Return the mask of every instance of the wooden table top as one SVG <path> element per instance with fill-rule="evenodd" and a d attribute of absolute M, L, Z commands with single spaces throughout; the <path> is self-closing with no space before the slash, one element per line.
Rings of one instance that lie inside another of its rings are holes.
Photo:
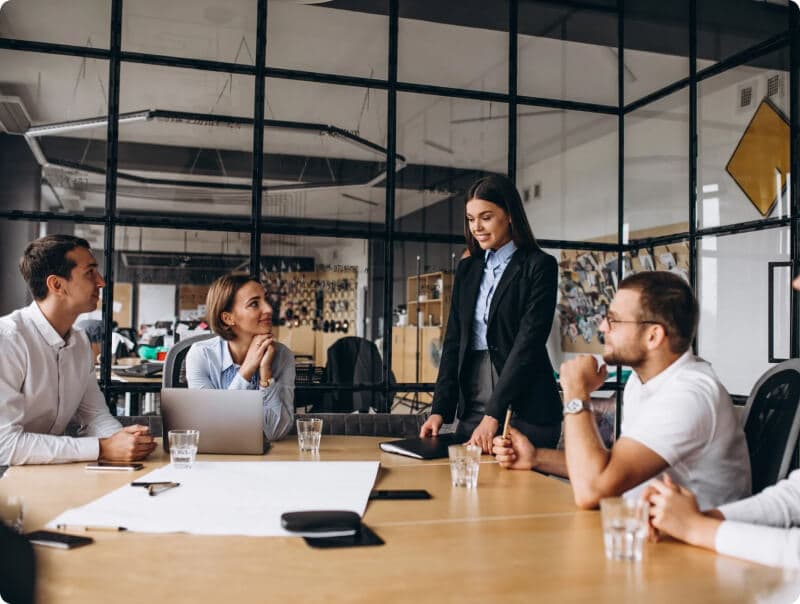
<path fill-rule="evenodd" d="M 37 548 L 39 567 L 39 602 L 211 602 L 462 602 L 487 601 L 692 603 L 697 602 L 752 602 L 781 588 L 793 593 L 792 602 L 800 591 L 800 576 L 737 560 L 677 543 L 646 544 L 642 563 L 605 561 L 599 513 L 576 510 L 568 483 L 531 472 L 505 471 L 485 455 L 477 491 L 451 487 L 447 460 L 422 462 L 381 452 L 376 445 L 385 438 L 323 436 L 320 460 L 381 460 L 377 486 L 384 489 L 425 488 L 434 496 L 430 501 L 370 501 L 363 521 L 387 542 L 383 546 L 326 550 L 310 549 L 301 538 L 222 537 L 95 532 L 95 545 L 70 551 Z M 81 465 L 12 467 L 0 482 L 0 496 L 19 493 L 25 497 L 25 530 L 37 529 L 66 509 L 84 504 L 169 461 L 159 448 L 141 473 L 86 472 Z M 276 443 L 266 457 L 200 455 L 198 459 L 247 461 L 303 460 L 294 439 Z"/>

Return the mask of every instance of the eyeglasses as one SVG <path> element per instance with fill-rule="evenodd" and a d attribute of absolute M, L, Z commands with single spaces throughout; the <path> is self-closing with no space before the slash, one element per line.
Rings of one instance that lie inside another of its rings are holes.
<path fill-rule="evenodd" d="M 662 325 L 662 323 L 658 321 L 648 320 L 643 320 L 639 321 L 633 320 L 620 320 L 609 317 L 607 314 L 602 318 L 609 325 L 609 331 L 613 331 L 614 324 L 651 324 Z"/>

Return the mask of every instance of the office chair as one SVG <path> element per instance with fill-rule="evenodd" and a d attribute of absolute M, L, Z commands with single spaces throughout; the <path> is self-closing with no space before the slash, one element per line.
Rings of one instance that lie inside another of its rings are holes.
<path fill-rule="evenodd" d="M 211 338 L 215 334 L 208 333 L 196 335 L 182 339 L 168 350 L 168 352 L 164 363 L 163 372 L 162 384 L 164 388 L 187 388 L 187 383 L 185 369 L 185 358 L 191 346 L 195 343 Z"/>
<path fill-rule="evenodd" d="M 756 383 L 747 401 L 742 419 L 751 461 L 753 493 L 757 493 L 787 476 L 794 451 L 797 445 L 800 428 L 800 359 L 790 359 L 779 364 L 767 371 Z"/>
<path fill-rule="evenodd" d="M 383 377 L 383 363 L 377 348 L 374 343 L 361 337 L 349 336 L 338 340 L 328 348 L 324 379 L 324 383 L 345 386 L 363 385 L 365 386 L 381 384 Z M 314 405 L 312 412 L 331 412 L 350 413 L 354 411 L 368 412 L 371 407 L 379 411 L 387 410 L 386 397 L 383 392 L 373 391 L 337 391 L 324 394 L 322 403 Z M 395 383 L 392 375 L 391 382 Z"/>
<path fill-rule="evenodd" d="M 318 418 L 323 419 L 323 434 L 408 438 L 418 437 L 421 426 L 428 417 L 415 414 L 365 413 L 327 413 L 313 414 L 297 414 L 297 418 Z M 296 426 L 293 426 L 289 434 L 296 434 Z"/>

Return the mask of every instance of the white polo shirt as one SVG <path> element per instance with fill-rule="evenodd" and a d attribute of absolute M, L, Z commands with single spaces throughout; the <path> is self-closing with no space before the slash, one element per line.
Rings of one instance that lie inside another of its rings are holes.
<path fill-rule="evenodd" d="M 99 438 L 110 436 L 123 428 L 109 412 L 97 383 L 90 345 L 84 332 L 73 328 L 65 342 L 42 313 L 37 303 L 32 304 L 0 318 L 0 465 L 59 463 L 97 459 L 99 454 Z M 88 437 L 77 438 L 62 436 L 71 418 L 83 426 Z"/>
<path fill-rule="evenodd" d="M 708 363 L 688 351 L 671 365 L 644 385 L 634 371 L 624 389 L 624 412 L 620 435 L 637 441 L 661 456 L 670 466 L 667 472 L 675 482 L 690 489 L 696 496 L 701 509 L 707 509 L 751 495 L 751 471 L 746 440 L 729 396 Z M 638 496 L 644 484 L 627 492 L 625 496 Z"/>

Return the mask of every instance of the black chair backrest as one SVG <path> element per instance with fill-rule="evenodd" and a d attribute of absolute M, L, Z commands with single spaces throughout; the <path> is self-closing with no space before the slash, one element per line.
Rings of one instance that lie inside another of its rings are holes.
<path fill-rule="evenodd" d="M 800 429 L 800 359 L 791 359 L 777 365 L 765 373 L 756 384 L 747 402 L 742 420 L 749 450 L 752 472 L 753 494 L 757 493 L 787 476 Z"/>
<path fill-rule="evenodd" d="M 196 335 L 182 339 L 170 349 L 165 360 L 163 371 L 162 386 L 165 388 L 186 388 L 187 384 L 185 368 L 185 359 L 191 346 L 195 343 L 214 337 L 212 333 Z"/>
<path fill-rule="evenodd" d="M 328 348 L 324 383 L 346 386 L 381 384 L 383 376 L 383 363 L 375 343 L 360 337 L 350 336 L 338 340 Z M 385 393 L 378 391 L 338 391 L 324 394 L 322 406 L 315 405 L 312 411 L 337 412 L 348 413 L 354 411 L 367 412 L 371 407 L 377 410 L 387 409 Z"/>
<path fill-rule="evenodd" d="M 296 418 L 323 418 L 323 434 L 407 438 L 418 437 L 421 426 L 428 417 L 416 414 L 360 413 L 345 414 L 341 413 L 323 413 L 319 414 L 298 414 Z M 296 434 L 296 425 L 291 428 L 290 434 Z"/>

